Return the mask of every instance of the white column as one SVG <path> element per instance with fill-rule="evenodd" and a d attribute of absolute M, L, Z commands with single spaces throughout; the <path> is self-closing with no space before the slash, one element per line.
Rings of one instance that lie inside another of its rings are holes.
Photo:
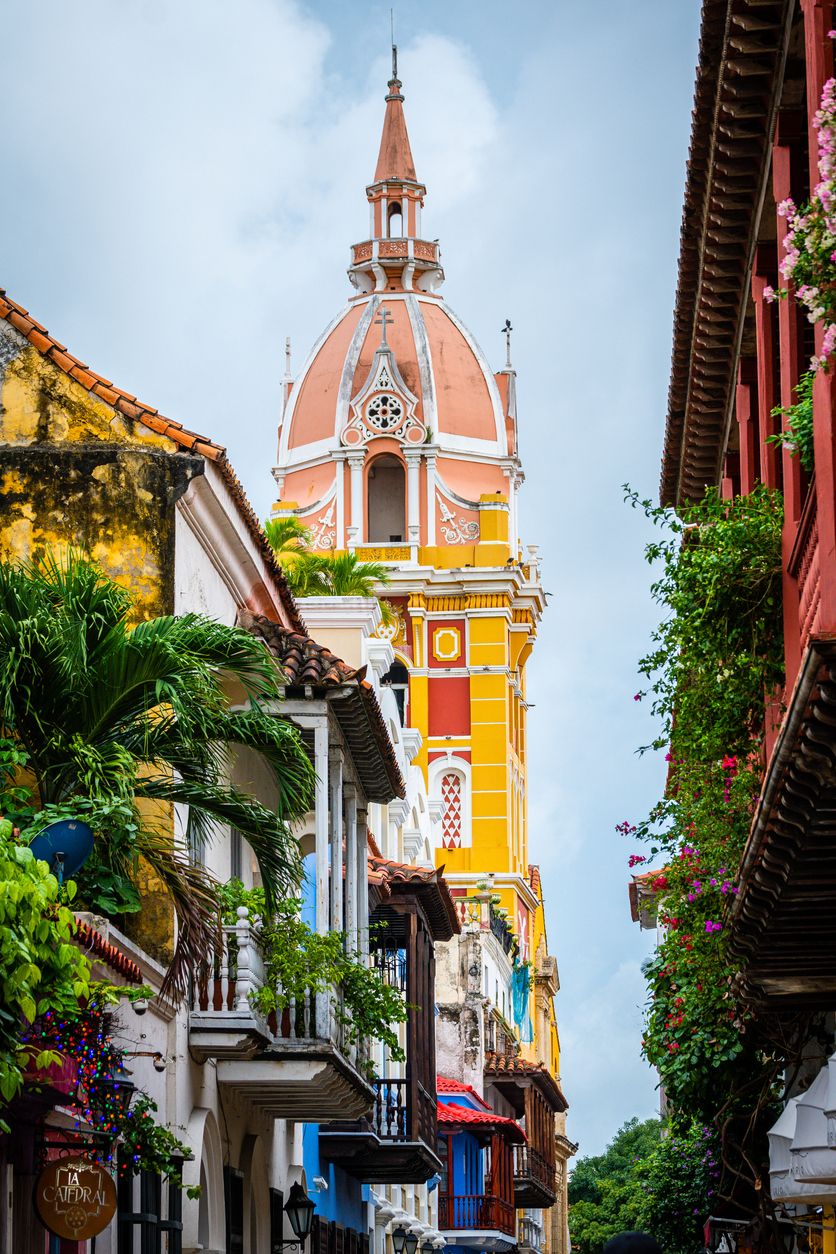
<path fill-rule="evenodd" d="M 335 545 L 337 549 L 345 548 L 345 481 L 344 464 L 346 455 L 345 450 L 341 449 L 332 453 L 332 458 L 335 463 L 336 481 L 335 501 L 336 505 Z"/>
<path fill-rule="evenodd" d="M 315 853 L 316 875 L 316 932 L 325 935 L 329 930 L 329 867 L 328 844 L 329 827 L 328 786 L 328 722 L 324 720 L 314 727 L 314 762 L 316 775 L 315 796 Z"/>
<path fill-rule="evenodd" d="M 358 951 L 361 956 L 368 956 L 369 948 L 368 868 L 367 814 L 365 808 L 357 808 L 357 907 Z"/>
<path fill-rule="evenodd" d="M 437 452 L 435 448 L 425 448 L 424 453 L 426 460 L 427 524 L 427 545 L 435 545 L 436 541 L 436 466 Z"/>
<path fill-rule="evenodd" d="M 351 501 L 351 523 L 348 529 L 348 547 L 351 548 L 363 542 L 363 468 L 366 452 L 365 448 L 360 450 L 349 450 L 347 454 L 350 471 Z"/>
<path fill-rule="evenodd" d="M 341 753 L 333 747 L 329 755 L 330 815 L 331 929 L 339 933 L 343 928 L 343 768 Z"/>
<path fill-rule="evenodd" d="M 421 449 L 404 449 L 404 456 L 407 466 L 407 539 L 410 544 L 416 546 L 420 543 L 420 466 L 422 455 Z"/>
<path fill-rule="evenodd" d="M 346 913 L 345 928 L 347 935 L 349 950 L 355 954 L 358 949 L 357 921 L 358 917 L 358 856 L 357 809 L 356 790 L 353 785 L 346 785 L 344 789 L 344 797 L 346 824 Z"/>

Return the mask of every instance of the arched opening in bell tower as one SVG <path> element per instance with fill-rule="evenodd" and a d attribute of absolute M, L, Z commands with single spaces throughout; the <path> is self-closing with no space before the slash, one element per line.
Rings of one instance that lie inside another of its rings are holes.
<path fill-rule="evenodd" d="M 403 228 L 403 215 L 401 203 L 395 202 L 388 207 L 388 238 L 402 238 L 404 233 Z"/>
<path fill-rule="evenodd" d="M 406 480 L 404 468 L 399 459 L 391 454 L 383 454 L 370 463 L 367 479 L 368 539 L 370 543 L 385 544 L 403 542 L 405 534 L 406 500 Z"/>

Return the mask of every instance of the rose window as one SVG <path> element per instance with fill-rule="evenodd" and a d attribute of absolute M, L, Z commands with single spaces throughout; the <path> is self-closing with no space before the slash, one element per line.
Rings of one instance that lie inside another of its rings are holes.
<path fill-rule="evenodd" d="M 366 417 L 368 424 L 379 430 L 384 431 L 391 429 L 399 424 L 403 415 L 402 405 L 398 398 L 389 394 L 379 394 L 370 401 L 366 409 Z"/>

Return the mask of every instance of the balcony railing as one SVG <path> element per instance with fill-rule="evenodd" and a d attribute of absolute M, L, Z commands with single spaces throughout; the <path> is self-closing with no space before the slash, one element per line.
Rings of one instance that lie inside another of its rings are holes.
<path fill-rule="evenodd" d="M 490 1195 L 452 1195 L 440 1194 L 439 1199 L 439 1230 L 444 1231 L 499 1231 L 514 1237 L 516 1230 L 516 1212 L 512 1204 L 500 1198 Z"/>
<path fill-rule="evenodd" d="M 517 1238 L 519 1246 L 532 1251 L 536 1254 L 541 1254 L 543 1246 L 543 1230 L 541 1225 L 526 1215 L 521 1215 L 518 1220 L 518 1229 Z"/>
<path fill-rule="evenodd" d="M 798 591 L 798 616 L 800 643 L 800 653 L 802 657 L 810 635 L 816 628 L 821 596 L 821 575 L 819 550 L 816 488 L 814 482 L 810 487 L 788 564 L 788 573 L 796 579 Z"/>
<path fill-rule="evenodd" d="M 514 1176 L 515 1200 L 518 1205 L 547 1207 L 554 1203 L 556 1196 L 555 1167 L 540 1153 L 529 1144 L 514 1145 Z"/>
<path fill-rule="evenodd" d="M 436 1100 L 419 1084 L 415 1086 L 417 1093 L 414 1100 L 410 1100 L 411 1081 L 405 1079 L 379 1079 L 372 1082 L 377 1094 L 374 1106 L 368 1121 L 375 1134 L 383 1140 L 406 1141 L 422 1140 L 434 1146 L 436 1136 L 437 1116 Z"/>
<path fill-rule="evenodd" d="M 373 1094 L 364 1074 L 368 1053 L 367 1041 L 354 1039 L 346 1031 L 340 989 L 306 990 L 300 998 L 290 998 L 283 1009 L 264 1017 L 253 1005 L 254 995 L 264 986 L 266 975 L 258 923 L 250 920 L 247 908 L 239 907 L 235 924 L 224 926 L 221 949 L 208 960 L 203 978 L 193 988 L 190 1016 L 190 1045 L 196 1058 L 217 1058 L 219 1065 L 258 1060 L 255 1072 L 235 1072 L 237 1086 L 247 1089 L 248 1075 L 254 1088 L 270 1082 L 271 1074 L 264 1063 L 306 1059 L 320 1067 L 320 1078 L 306 1095 L 301 1071 L 296 1090 L 289 1074 L 275 1074 L 274 1091 L 285 1093 L 288 1112 L 303 1109 L 313 1122 L 312 1110 L 317 1103 L 322 1106 L 321 1118 L 331 1118 L 336 1107 L 326 1099 L 326 1094 L 345 1102 L 346 1118 L 356 1117 L 371 1109 Z M 281 987 L 276 988 L 277 997 L 281 1000 Z"/>

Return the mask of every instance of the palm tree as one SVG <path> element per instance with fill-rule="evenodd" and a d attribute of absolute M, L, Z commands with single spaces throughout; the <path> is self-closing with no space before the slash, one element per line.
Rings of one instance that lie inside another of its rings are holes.
<path fill-rule="evenodd" d="M 217 901 L 211 877 L 171 835 L 170 821 L 149 819 L 149 802 L 188 805 L 192 843 L 210 840 L 217 823 L 234 825 L 249 842 L 259 865 L 268 905 L 297 890 L 301 871 L 299 847 L 287 824 L 310 808 L 314 773 L 297 730 L 280 717 L 263 712 L 260 703 L 280 698 L 276 665 L 261 644 L 248 633 L 195 614 L 154 619 L 129 626 L 132 598 L 85 558 L 72 554 L 60 560 L 51 555 L 30 564 L 0 564 L 0 736 L 23 759 L 37 810 L 35 828 L 63 813 L 90 820 L 97 837 L 95 855 L 104 874 L 135 881 L 141 856 L 168 891 L 178 919 L 178 937 L 165 988 L 182 995 L 189 975 L 211 951 L 217 928 Z M 270 769 L 279 793 L 275 811 L 230 783 L 232 763 L 239 748 L 256 752 Z M 243 710 L 231 711 L 224 684 L 232 684 L 247 695 Z"/>
<path fill-rule="evenodd" d="M 327 588 L 325 595 L 340 596 L 375 597 L 377 593 L 376 585 L 387 585 L 390 581 L 390 573 L 387 567 L 381 563 L 361 561 L 355 552 L 348 551 L 331 555 L 324 575 Z"/>

